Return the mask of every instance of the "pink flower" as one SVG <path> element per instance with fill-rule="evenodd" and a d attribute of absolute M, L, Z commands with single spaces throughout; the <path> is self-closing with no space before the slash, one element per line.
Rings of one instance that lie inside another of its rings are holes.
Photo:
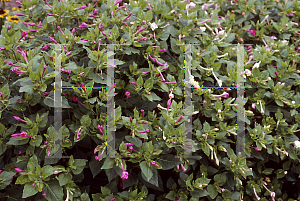
<path fill-rule="evenodd" d="M 255 151 L 259 151 L 261 150 L 257 147 L 254 147 L 250 146 L 251 149 L 252 147 Z"/>
<path fill-rule="evenodd" d="M 24 123 L 28 122 L 16 116 L 13 116 L 15 120 L 24 122 Z"/>
<path fill-rule="evenodd" d="M 49 39 L 56 44 L 57 44 L 57 43 L 54 38 L 53 38 L 49 36 Z"/>
<path fill-rule="evenodd" d="M 126 146 L 134 145 L 132 143 L 125 143 Z"/>
<path fill-rule="evenodd" d="M 51 46 L 45 46 L 43 47 L 41 48 L 43 49 L 47 49 Z"/>
<path fill-rule="evenodd" d="M 81 138 L 78 136 L 82 134 L 82 130 L 80 133 L 81 128 L 81 126 L 78 130 L 77 135 L 77 140 L 78 140 Z"/>
<path fill-rule="evenodd" d="M 135 35 L 144 30 L 148 27 L 148 25 L 144 27 L 142 27 L 134 34 Z"/>
<path fill-rule="evenodd" d="M 28 35 L 28 32 L 22 32 L 21 39 L 20 37 L 19 41 L 27 35 Z M 23 20 L 23 22 L 24 22 L 24 21 Z"/>
<path fill-rule="evenodd" d="M 136 86 L 138 85 L 134 82 L 129 82 L 132 84 Z"/>
<path fill-rule="evenodd" d="M 19 134 L 13 134 L 10 136 L 15 137 L 20 137 L 22 138 L 27 137 L 32 137 L 30 136 L 32 135 L 28 136 L 26 132 L 22 132 Z"/>
<path fill-rule="evenodd" d="M 122 0 L 116 0 L 113 6 L 114 6 L 122 2 Z"/>
<path fill-rule="evenodd" d="M 102 148 L 97 148 L 94 150 L 94 154 L 95 154 Z"/>
<path fill-rule="evenodd" d="M 130 92 L 126 91 L 125 94 L 125 95 L 128 99 L 130 95 Z"/>
<path fill-rule="evenodd" d="M 28 23 L 28 25 L 37 27 L 41 28 L 41 26 L 39 26 L 34 23 Z"/>
<path fill-rule="evenodd" d="M 186 172 L 186 170 L 184 166 L 183 165 L 182 163 L 181 166 L 183 170 L 183 172 Z"/>
<path fill-rule="evenodd" d="M 80 7 L 73 10 L 79 10 L 84 9 L 88 6 L 82 6 Z"/>
<path fill-rule="evenodd" d="M 98 158 L 100 158 L 103 154 L 105 150 L 104 148 L 103 150 L 99 156 Z"/>
<path fill-rule="evenodd" d="M 176 80 L 172 82 L 163 82 L 166 84 L 176 84 Z"/>
<path fill-rule="evenodd" d="M 61 29 L 60 26 L 57 26 L 57 27 L 62 34 L 64 35 L 64 33 Z"/>
<path fill-rule="evenodd" d="M 24 21 L 21 22 L 28 28 L 28 26 L 26 22 Z"/>
<path fill-rule="evenodd" d="M 82 28 L 89 27 L 96 25 L 96 24 L 89 25 L 83 22 L 79 27 L 81 31 Z"/>
<path fill-rule="evenodd" d="M 184 117 L 182 116 L 181 115 L 175 123 L 179 123 Z"/>
<path fill-rule="evenodd" d="M 275 75 L 278 76 L 278 72 L 276 71 L 275 70 Z"/>
<path fill-rule="evenodd" d="M 255 36 L 256 30 L 245 30 L 248 31 L 251 35 Z"/>
<path fill-rule="evenodd" d="M 56 16 L 54 14 L 48 13 L 46 14 L 49 16 Z"/>
<path fill-rule="evenodd" d="M 23 57 L 26 62 L 27 64 L 28 62 L 25 51 L 23 51 L 22 54 Z"/>
<path fill-rule="evenodd" d="M 255 102 L 254 104 L 253 102 L 251 107 L 254 109 L 256 109 L 256 107 Z"/>
<path fill-rule="evenodd" d="M 167 102 L 167 115 L 171 104 L 171 100 L 170 98 Z"/>
<path fill-rule="evenodd" d="M 110 201 L 114 201 L 115 199 L 116 198 L 111 198 Z"/>
<path fill-rule="evenodd" d="M 182 145 L 189 149 L 193 149 L 193 146 L 188 146 L 184 144 Z"/>
<path fill-rule="evenodd" d="M 152 9 L 148 1 L 146 1 L 147 5 L 148 5 L 147 9 L 149 10 L 153 10 L 153 7 Z"/>
<path fill-rule="evenodd" d="M 22 6 L 22 3 L 20 1 L 16 1 L 16 3 Z"/>
<path fill-rule="evenodd" d="M 50 156 L 50 151 L 51 147 L 50 146 L 47 152 L 47 156 Z"/>
<path fill-rule="evenodd" d="M 121 20 L 124 21 L 126 20 L 129 19 L 129 17 L 134 13 L 130 12 L 128 16 Z"/>
<path fill-rule="evenodd" d="M 47 1 L 48 0 L 44 0 L 45 3 L 51 8 L 53 7 L 51 6 L 50 5 Z"/>
<path fill-rule="evenodd" d="M 147 40 L 147 37 L 143 37 L 139 39 L 138 42 L 142 40 Z"/>
<path fill-rule="evenodd" d="M 106 37 L 108 37 L 108 35 L 104 32 L 102 30 L 102 34 Z"/>
<path fill-rule="evenodd" d="M 15 171 L 18 173 L 24 172 L 28 172 L 30 171 L 25 171 L 19 168 L 15 168 Z"/>
<path fill-rule="evenodd" d="M 162 52 L 166 52 L 165 48 L 161 49 L 158 51 Z"/>
<path fill-rule="evenodd" d="M 5 47 L 1 47 L 0 50 L 5 50 L 7 48 Z"/>
<path fill-rule="evenodd" d="M 200 24 L 206 23 L 211 21 L 213 19 L 209 19 L 204 21 L 199 23 Z"/>
<path fill-rule="evenodd" d="M 146 129 L 146 130 L 142 132 L 143 131 L 138 131 L 136 132 L 143 133 L 148 133 L 149 131 L 149 129 Z"/>
<path fill-rule="evenodd" d="M 42 194 L 44 198 L 46 196 L 46 192 L 45 194 L 44 190 L 43 188 L 43 194 Z"/>

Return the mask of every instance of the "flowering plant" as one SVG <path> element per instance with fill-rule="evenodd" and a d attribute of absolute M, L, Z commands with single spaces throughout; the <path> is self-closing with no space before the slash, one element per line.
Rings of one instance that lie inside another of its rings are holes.
<path fill-rule="evenodd" d="M 0 169 L 0 198 L 39 200 L 168 200 L 256 200 L 296 199 L 300 195 L 298 178 L 300 174 L 299 155 L 300 84 L 299 77 L 299 6 L 296 1 L 224 1 L 204 2 L 171 0 L 146 1 L 99 0 L 95 2 L 87 0 L 76 2 L 72 0 L 23 0 L 20 10 L 11 12 L 21 20 L 17 23 L 11 22 L 2 26 L 0 38 Z M 240 96 L 240 91 L 244 91 L 244 104 Z M 244 148 L 243 152 L 236 151 L 241 144 Z M 194 44 L 190 50 L 186 44 Z M 57 48 L 62 52 L 59 56 Z"/>

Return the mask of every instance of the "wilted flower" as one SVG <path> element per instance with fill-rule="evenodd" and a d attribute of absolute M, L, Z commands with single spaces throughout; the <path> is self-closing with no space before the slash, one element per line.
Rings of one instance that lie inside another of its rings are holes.
<path fill-rule="evenodd" d="M 19 137 L 24 138 L 25 137 L 31 137 L 31 135 L 29 136 L 28 135 L 26 132 L 22 132 L 19 134 L 13 134 L 10 136 L 15 137 Z"/>
<path fill-rule="evenodd" d="M 245 72 L 247 76 L 250 76 L 251 74 L 251 70 L 247 69 L 246 68 Z"/>
<path fill-rule="evenodd" d="M 245 30 L 248 31 L 251 35 L 255 36 L 256 30 Z"/>
<path fill-rule="evenodd" d="M 260 61 L 256 63 L 255 64 L 253 67 L 254 68 L 259 68 L 261 61 Z"/>
<path fill-rule="evenodd" d="M 294 141 L 295 148 L 300 148 L 300 141 L 296 140 L 297 141 Z"/>

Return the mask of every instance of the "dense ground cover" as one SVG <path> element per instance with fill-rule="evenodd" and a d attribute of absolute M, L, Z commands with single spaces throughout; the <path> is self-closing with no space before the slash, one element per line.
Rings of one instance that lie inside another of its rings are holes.
<path fill-rule="evenodd" d="M 292 1 L 192 1 L 164 0 L 146 1 L 115 1 L 25 0 L 17 3 L 22 8 L 0 13 L 3 25 L 0 37 L 0 143 L 0 200 L 203 200 L 298 200 L 300 195 L 299 135 L 300 103 L 299 30 L 300 2 L 296 0 Z M 60 63 L 62 107 L 60 121 L 56 113 L 57 85 L 58 62 Z M 242 129 L 235 130 L 244 122 L 245 142 L 236 142 Z M 241 87 L 245 87 L 243 109 L 238 101 Z M 115 106 L 115 112 L 108 108 L 112 95 Z M 244 145 L 243 154 L 236 153 L 239 145 Z M 190 88 L 192 93 L 190 105 L 186 102 Z M 55 158 L 61 149 L 63 155 L 71 158 Z M 54 50 L 61 47 L 61 56 Z M 192 154 L 183 158 L 182 153 Z M 106 87 L 107 83 L 116 88 Z M 55 129 L 61 122 L 60 130 Z M 109 75 L 113 68 L 114 76 Z M 108 155 L 111 151 L 115 158 Z"/>

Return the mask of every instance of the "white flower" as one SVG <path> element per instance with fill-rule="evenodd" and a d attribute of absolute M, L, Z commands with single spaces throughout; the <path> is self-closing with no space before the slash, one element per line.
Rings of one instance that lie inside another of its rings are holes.
<path fill-rule="evenodd" d="M 188 4 L 190 8 L 193 8 L 197 5 L 195 3 L 191 2 L 192 3 Z"/>
<path fill-rule="evenodd" d="M 260 61 L 256 63 L 255 64 L 253 67 L 254 68 L 259 68 L 261 61 Z"/>
<path fill-rule="evenodd" d="M 295 104 L 295 101 L 292 101 L 292 104 Z"/>
<path fill-rule="evenodd" d="M 295 142 L 294 140 L 294 144 L 296 148 L 300 148 L 300 141 L 296 140 Z"/>
<path fill-rule="evenodd" d="M 247 69 L 246 68 L 245 72 L 247 76 L 250 76 L 251 74 L 251 70 Z"/>
<path fill-rule="evenodd" d="M 158 29 L 158 26 L 154 23 L 150 23 L 150 25 L 153 32 L 157 27 Z"/>
<path fill-rule="evenodd" d="M 203 33 L 204 32 L 206 31 L 206 27 L 200 27 L 200 29 Z"/>

